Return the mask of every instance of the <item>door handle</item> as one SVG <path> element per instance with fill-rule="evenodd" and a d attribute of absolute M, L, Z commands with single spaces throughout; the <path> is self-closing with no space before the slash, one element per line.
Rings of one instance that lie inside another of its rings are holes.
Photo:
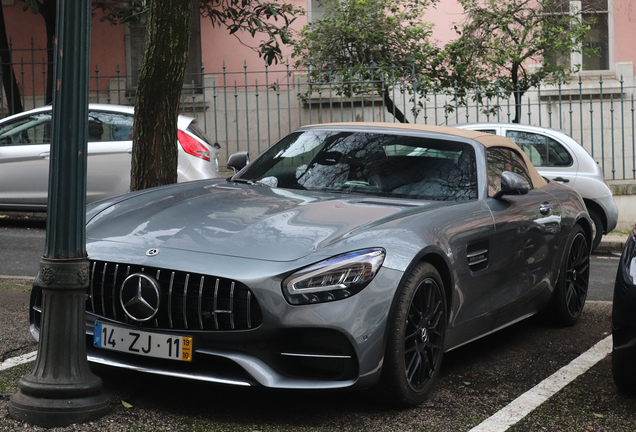
<path fill-rule="evenodd" d="M 130 148 L 125 151 L 129 154 L 132 154 L 132 150 L 133 152 L 132 148 Z"/>
<path fill-rule="evenodd" d="M 557 177 L 552 180 L 565 183 L 568 183 L 570 180 L 566 178 L 561 177 Z"/>
<path fill-rule="evenodd" d="M 540 213 L 543 215 L 547 215 L 551 213 L 552 209 L 552 208 L 549 202 L 544 202 L 540 204 Z"/>
<path fill-rule="evenodd" d="M 50 157 L 50 152 L 48 151 L 46 152 L 42 152 L 44 153 L 39 154 L 39 157 L 45 159 L 49 159 Z"/>

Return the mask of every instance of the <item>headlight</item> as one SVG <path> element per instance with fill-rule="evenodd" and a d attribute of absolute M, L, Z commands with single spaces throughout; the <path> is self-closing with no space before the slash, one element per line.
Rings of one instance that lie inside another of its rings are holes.
<path fill-rule="evenodd" d="M 334 257 L 305 268 L 291 275 L 283 281 L 283 292 L 288 302 L 295 305 L 318 303 L 338 300 L 349 297 L 359 292 L 370 283 L 377 273 L 385 258 L 385 250 L 380 248 L 371 248 L 351 252 Z"/>

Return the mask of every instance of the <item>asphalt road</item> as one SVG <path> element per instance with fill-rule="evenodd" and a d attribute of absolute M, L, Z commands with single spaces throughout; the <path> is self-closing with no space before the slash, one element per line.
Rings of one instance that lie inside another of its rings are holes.
<path fill-rule="evenodd" d="M 39 268 L 39 261 L 44 251 L 45 239 L 45 223 L 42 218 L 35 217 L 28 219 L 20 219 L 0 218 L 0 276 L 34 277 L 37 273 Z M 612 297 L 614 281 L 618 264 L 618 254 L 605 253 L 593 255 L 591 261 L 591 277 L 588 296 L 589 300 L 611 301 Z"/>
<path fill-rule="evenodd" d="M 592 261 L 589 301 L 579 323 L 571 328 L 554 328 L 540 317 L 533 317 L 446 354 L 440 378 L 428 400 L 419 407 L 402 410 L 380 403 L 366 392 L 333 391 L 329 392 L 280 391 L 256 388 L 235 388 L 123 371 L 96 365 L 93 370 L 104 382 L 103 390 L 111 402 L 110 412 L 102 418 L 87 424 L 56 428 L 56 432 L 155 430 L 190 431 L 282 431 L 286 432 L 363 431 L 468 431 L 485 424 L 532 392 L 546 392 L 539 385 L 552 378 L 562 382 L 562 371 L 578 361 L 601 343 L 605 343 L 605 354 L 571 382 L 511 425 L 508 431 L 627 431 L 636 431 L 636 397 L 618 392 L 611 379 L 611 355 L 607 355 L 607 343 L 611 330 L 611 300 L 618 255 L 594 254 Z M 8 399 L 17 391 L 18 379 L 32 370 L 33 362 L 4 369 L 2 361 L 36 351 L 37 346 L 28 330 L 28 280 L 19 285 L 6 279 L 0 279 L 0 431 L 44 431 L 6 416 Z M 45 230 L 43 222 L 23 221 L 17 224 L 0 219 L 0 276 L 33 276 L 37 271 L 44 246 Z M 507 430 L 487 427 L 488 432 Z"/>

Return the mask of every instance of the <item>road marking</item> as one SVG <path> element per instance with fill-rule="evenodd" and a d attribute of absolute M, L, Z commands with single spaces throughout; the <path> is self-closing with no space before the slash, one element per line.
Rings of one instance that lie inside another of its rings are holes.
<path fill-rule="evenodd" d="M 610 335 L 596 344 L 587 351 L 525 393 L 477 426 L 468 432 L 503 432 L 519 421 L 579 376 L 583 374 L 609 354 L 612 348 L 612 336 Z"/>
<path fill-rule="evenodd" d="M 0 371 L 2 371 L 22 364 L 30 362 L 35 360 L 37 356 L 37 351 L 36 351 L 16 357 L 11 358 L 1 363 L 0 364 Z"/>

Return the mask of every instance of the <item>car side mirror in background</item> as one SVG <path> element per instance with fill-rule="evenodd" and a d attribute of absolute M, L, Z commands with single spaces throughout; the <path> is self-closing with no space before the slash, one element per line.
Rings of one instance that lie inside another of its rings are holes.
<path fill-rule="evenodd" d="M 520 195 L 527 194 L 530 189 L 530 186 L 527 180 L 523 177 L 515 173 L 508 171 L 504 171 L 501 176 L 501 190 L 495 194 L 493 198 L 497 199 L 501 199 L 505 195 Z"/>
<path fill-rule="evenodd" d="M 227 167 L 233 169 L 234 173 L 236 173 L 242 169 L 249 164 L 250 160 L 249 159 L 249 153 L 246 151 L 242 151 L 231 154 L 228 158 Z"/>

